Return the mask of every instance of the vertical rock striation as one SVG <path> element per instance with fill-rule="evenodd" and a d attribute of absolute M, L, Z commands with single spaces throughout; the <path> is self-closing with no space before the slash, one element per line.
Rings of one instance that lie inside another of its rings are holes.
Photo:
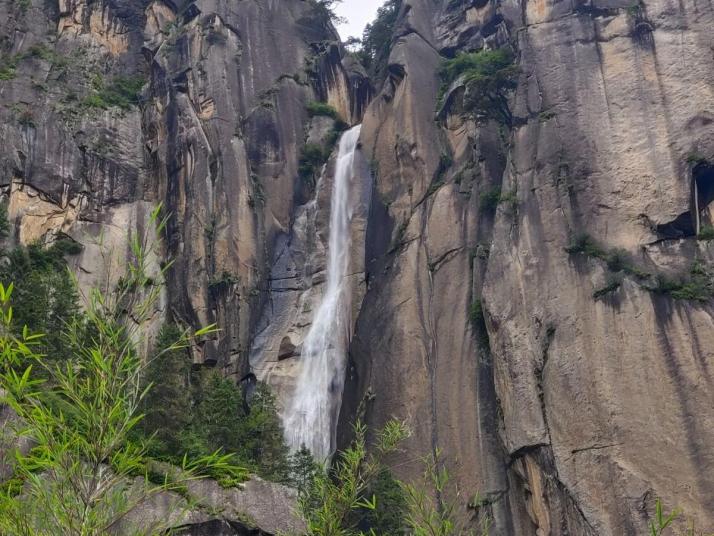
<path fill-rule="evenodd" d="M 497 534 L 641 534 L 658 498 L 683 508 L 700 527 L 713 524 L 714 483 L 710 480 L 712 432 L 710 360 L 712 313 L 709 294 L 667 292 L 665 278 L 687 280 L 691 270 L 710 271 L 711 247 L 695 236 L 709 220 L 709 163 L 714 151 L 714 74 L 710 31 L 714 16 L 711 5 L 666 3 L 561 5 L 548 3 L 430 2 L 404 0 L 394 37 L 385 86 L 365 114 L 363 143 L 377 163 L 375 208 L 368 229 L 367 278 L 369 285 L 350 352 L 353 364 L 344 411 L 345 422 L 367 396 L 367 421 L 375 427 L 392 415 L 412 421 L 415 431 L 408 448 L 415 458 L 441 448 L 465 498 L 477 494 L 482 500 L 467 515 L 491 514 Z M 519 85 L 511 104 L 514 125 L 507 131 L 492 122 L 474 123 L 449 102 L 434 123 L 440 57 L 483 48 L 512 47 L 518 57 Z M 600 248 L 594 256 L 565 251 L 577 236 L 586 236 Z M 494 186 L 499 187 L 501 202 L 493 215 L 484 199 Z M 399 471 L 408 478 L 418 477 L 418 464 L 400 464 Z"/>
<path fill-rule="evenodd" d="M 383 81 L 375 93 L 363 67 L 344 50 L 326 14 L 307 0 L 200 0 L 178 4 L 170 0 L 0 0 L 0 186 L 9 203 L 13 240 L 27 243 L 69 236 L 86 247 L 72 262 L 82 284 L 117 281 L 128 251 L 127 235 L 148 227 L 151 208 L 160 202 L 170 216 L 164 242 L 166 259 L 173 259 L 167 287 L 153 320 L 157 327 L 168 317 L 188 325 L 220 324 L 221 333 L 192 347 L 196 364 L 216 365 L 238 379 L 251 370 L 271 384 L 284 404 L 294 387 L 302 345 L 322 293 L 334 157 L 308 179 L 300 166 L 306 143 L 327 152 L 340 125 L 333 117 L 310 117 L 306 105 L 315 99 L 329 103 L 346 124 L 362 123 L 352 229 L 352 332 L 338 440 L 345 445 L 358 412 L 375 428 L 391 417 L 408 419 L 414 431 L 396 471 L 407 480 L 421 477 L 420 457 L 441 449 L 459 489 L 463 517 L 493 517 L 495 535 L 631 535 L 643 533 L 657 498 L 682 509 L 702 528 L 714 526 L 714 413 L 712 409 L 712 242 L 706 240 L 714 223 L 714 8 L 698 0 L 595 0 L 567 4 L 545 0 L 402 0 Z M 482 49 L 509 48 L 520 70 L 507 124 L 472 117 L 459 105 L 466 90 L 458 79 L 443 96 L 438 73 L 444 58 Z"/>

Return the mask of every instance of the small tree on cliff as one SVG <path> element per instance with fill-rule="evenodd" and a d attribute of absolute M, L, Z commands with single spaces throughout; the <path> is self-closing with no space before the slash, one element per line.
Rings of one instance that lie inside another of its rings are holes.
<path fill-rule="evenodd" d="M 519 70 L 515 63 L 515 56 L 508 48 L 495 49 L 461 54 L 443 63 L 440 73 L 443 82 L 442 94 L 455 82 L 460 80 L 465 89 L 463 97 L 463 107 L 466 112 L 481 118 L 492 119 L 509 126 L 512 122 L 512 115 L 509 108 L 509 95 L 517 86 L 517 78 Z"/>

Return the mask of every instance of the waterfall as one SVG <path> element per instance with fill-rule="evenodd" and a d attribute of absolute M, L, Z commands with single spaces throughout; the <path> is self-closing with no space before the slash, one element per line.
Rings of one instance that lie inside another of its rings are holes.
<path fill-rule="evenodd" d="M 350 329 L 350 289 L 346 278 L 350 263 L 351 234 L 350 229 L 352 210 L 350 203 L 350 180 L 352 176 L 354 158 L 361 127 L 357 126 L 343 134 L 340 141 L 332 193 L 328 248 L 327 253 L 327 280 L 322 300 L 313 317 L 311 327 L 303 343 L 301 355 L 302 367 L 291 402 L 287 405 L 284 417 L 286 438 L 293 451 L 305 445 L 317 460 L 324 460 L 332 454 L 337 419 L 340 407 L 344 381 L 347 347 Z"/>

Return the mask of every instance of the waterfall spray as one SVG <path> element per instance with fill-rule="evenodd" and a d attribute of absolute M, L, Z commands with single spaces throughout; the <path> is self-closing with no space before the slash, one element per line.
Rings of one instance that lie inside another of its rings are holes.
<path fill-rule="evenodd" d="M 350 327 L 350 291 L 346 278 L 350 263 L 351 234 L 350 229 L 351 213 L 349 184 L 353 169 L 354 157 L 360 132 L 360 126 L 356 126 L 344 134 L 340 141 L 332 193 L 327 263 L 327 280 L 324 295 L 303 344 L 301 358 L 303 362 L 293 399 L 286 409 L 284 421 L 287 442 L 294 451 L 304 445 L 310 449 L 316 459 L 323 460 L 330 456 L 334 448 L 334 438 L 337 419 L 340 407 L 345 374 L 347 346 Z"/>

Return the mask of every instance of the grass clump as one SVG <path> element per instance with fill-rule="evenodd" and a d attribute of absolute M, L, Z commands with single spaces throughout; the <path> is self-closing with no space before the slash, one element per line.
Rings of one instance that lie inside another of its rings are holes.
<path fill-rule="evenodd" d="M 113 79 L 108 85 L 100 78 L 95 78 L 92 83 L 94 91 L 83 100 L 84 107 L 105 110 L 111 107 L 117 107 L 123 110 L 127 110 L 140 103 L 141 90 L 145 82 L 144 78 L 140 76 L 134 76 L 130 77 L 118 76 Z"/>
<path fill-rule="evenodd" d="M 336 110 L 332 107 L 324 103 L 318 102 L 312 102 L 308 104 L 308 112 L 311 117 L 320 116 L 333 118 L 333 125 L 324 140 L 324 144 L 312 143 L 306 143 L 301 150 L 298 163 L 298 173 L 300 178 L 312 187 L 316 184 L 323 166 L 328 160 L 334 148 L 337 144 L 343 132 L 349 128 L 349 125 L 340 118 Z"/>
<path fill-rule="evenodd" d="M 634 276 L 639 279 L 644 279 L 649 278 L 650 274 L 642 270 L 632 263 L 629 254 L 624 250 L 617 248 L 609 250 L 602 248 L 589 234 L 583 233 L 578 235 L 572 240 L 571 244 L 566 247 L 565 251 L 572 255 L 582 254 L 587 257 L 601 260 L 605 262 L 608 269 L 613 272 L 622 272 Z"/>
<path fill-rule="evenodd" d="M 613 273 L 624 273 L 635 277 L 643 288 L 655 293 L 669 296 L 676 300 L 707 301 L 714 297 L 714 276 L 707 267 L 698 260 L 693 263 L 688 274 L 678 278 L 674 278 L 661 274 L 652 275 L 633 264 L 626 252 L 620 249 L 605 250 L 593 238 L 586 234 L 580 234 L 565 249 L 570 255 L 582 255 L 604 261 L 609 271 Z M 609 278 L 606 286 L 595 291 L 593 295 L 596 299 L 616 290 L 621 286 L 621 282 L 614 278 Z"/>
<path fill-rule="evenodd" d="M 508 103 L 509 94 L 517 87 L 517 78 L 519 70 L 515 63 L 515 56 L 510 50 L 503 48 L 461 54 L 452 59 L 444 61 L 440 71 L 442 82 L 441 94 L 442 98 L 450 86 L 460 79 L 465 87 L 463 102 L 464 111 L 484 119 L 492 119 L 506 125 L 512 125 L 512 116 Z"/>
<path fill-rule="evenodd" d="M 702 154 L 695 151 L 693 151 L 688 154 L 686 159 L 687 163 L 693 167 L 707 162 L 707 158 Z"/>
<path fill-rule="evenodd" d="M 684 300 L 705 302 L 711 299 L 714 295 L 714 279 L 711 272 L 699 261 L 695 261 L 690 268 L 689 273 L 685 276 L 677 279 L 673 279 L 663 275 L 658 275 L 655 279 L 655 285 L 651 290 L 656 293 L 661 294 L 668 295 L 676 300 Z"/>
<path fill-rule="evenodd" d="M 714 226 L 704 225 L 700 230 L 697 236 L 698 239 L 704 241 L 709 241 L 714 240 Z"/>
<path fill-rule="evenodd" d="M 0 57 L 0 81 L 6 81 L 14 79 L 16 75 L 17 61 L 17 56 L 6 56 L 4 57 Z"/>

